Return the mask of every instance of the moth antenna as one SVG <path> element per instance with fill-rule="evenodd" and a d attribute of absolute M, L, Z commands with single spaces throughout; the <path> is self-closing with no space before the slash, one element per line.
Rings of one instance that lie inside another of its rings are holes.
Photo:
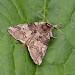
<path fill-rule="evenodd" d="M 53 28 L 55 28 L 63 34 L 64 33 L 60 30 L 58 25 L 54 25 Z"/>
<path fill-rule="evenodd" d="M 44 18 L 45 18 L 48 23 L 49 23 L 48 19 L 42 14 L 39 12 L 40 15 Z"/>
<path fill-rule="evenodd" d="M 63 33 L 58 27 L 58 25 L 54 25 L 53 28 L 59 29 L 57 30 L 60 31 L 63 35 Z M 48 23 L 50 24 L 48 20 L 44 15 L 39 12 L 40 15 L 45 18 Z M 55 36 L 54 38 L 56 38 Z M 61 24 L 61 23 L 60 22 L 60 24 Z M 52 25 L 52 24 L 51 23 L 51 25 Z"/>

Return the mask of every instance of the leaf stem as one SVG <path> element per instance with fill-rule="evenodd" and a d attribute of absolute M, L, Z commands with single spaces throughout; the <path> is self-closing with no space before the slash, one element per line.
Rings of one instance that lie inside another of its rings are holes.
<path fill-rule="evenodd" d="M 43 17 L 44 15 L 43 21 L 46 21 L 46 0 L 44 0 L 44 4 L 43 11 Z"/>

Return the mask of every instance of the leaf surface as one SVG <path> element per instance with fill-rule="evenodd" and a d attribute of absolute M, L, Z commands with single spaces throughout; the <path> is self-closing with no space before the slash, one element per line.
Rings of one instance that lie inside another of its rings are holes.
<path fill-rule="evenodd" d="M 75 75 L 75 0 L 0 0 L 0 75 Z M 34 64 L 34 63 L 31 58 L 27 49 L 27 48 L 18 41 L 17 41 L 12 37 L 11 36 L 7 31 L 7 30 L 9 26 L 12 26 L 23 23 L 21 24 L 27 23 L 34 22 L 38 21 L 36 22 L 46 21 L 46 17 L 50 23 L 55 24 L 60 24 L 60 29 L 63 33 L 63 34 L 59 31 L 56 29 L 53 30 L 53 35 L 58 38 L 54 38 L 50 40 L 48 45 L 48 49 L 45 56 L 43 60 L 43 63 L 39 66 Z M 42 16 L 38 13 L 40 12 L 43 16 Z"/>

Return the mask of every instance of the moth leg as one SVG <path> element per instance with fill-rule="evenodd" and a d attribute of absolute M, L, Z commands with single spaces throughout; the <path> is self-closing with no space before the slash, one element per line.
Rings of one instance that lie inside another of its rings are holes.
<path fill-rule="evenodd" d="M 54 38 L 58 38 L 55 36 L 54 37 L 51 30 L 50 33 L 50 37 Z"/>
<path fill-rule="evenodd" d="M 59 37 L 53 37 L 55 36 L 51 37 L 55 39 Z"/>
<path fill-rule="evenodd" d="M 52 31 L 50 31 L 50 37 L 53 37 Z"/>

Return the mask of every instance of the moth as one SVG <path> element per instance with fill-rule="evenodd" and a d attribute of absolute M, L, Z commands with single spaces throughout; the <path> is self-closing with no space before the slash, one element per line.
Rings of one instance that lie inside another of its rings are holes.
<path fill-rule="evenodd" d="M 32 22 L 34 23 L 26 24 L 28 23 L 24 24 L 20 24 L 16 26 L 13 26 L 8 28 L 8 32 L 17 40 L 18 40 L 28 47 L 28 52 L 29 50 L 30 55 L 33 60 L 35 64 L 40 65 L 42 63 L 42 59 L 44 58 L 48 45 L 48 41 L 49 41 L 52 36 L 53 38 L 52 31 L 52 27 L 54 27 L 50 24 L 46 22 Z"/>

